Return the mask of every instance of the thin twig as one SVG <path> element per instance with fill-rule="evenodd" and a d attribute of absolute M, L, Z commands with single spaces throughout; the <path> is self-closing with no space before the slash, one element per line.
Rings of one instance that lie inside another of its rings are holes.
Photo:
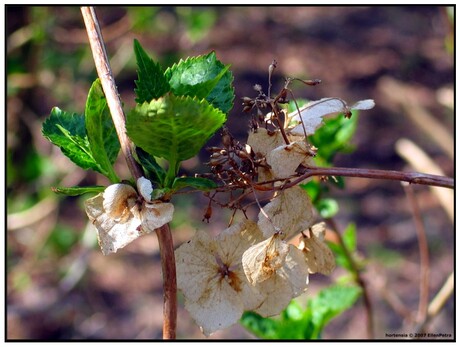
<path fill-rule="evenodd" d="M 131 173 L 136 180 L 143 175 L 141 168 L 134 158 L 132 150 L 132 143 L 126 134 L 125 119 L 120 98 L 117 89 L 112 73 L 98 21 L 93 7 L 82 7 L 81 10 L 87 30 L 90 44 L 98 75 L 102 85 L 112 117 L 117 134 L 120 141 L 122 152 L 127 162 L 128 167 Z"/>
<path fill-rule="evenodd" d="M 454 188 L 454 179 L 449 177 L 413 172 L 405 172 L 389 170 L 366 169 L 356 168 L 330 167 L 307 167 L 300 170 L 301 176 L 285 185 L 284 187 L 288 188 L 298 184 L 307 178 L 314 176 L 334 176 L 355 177 L 392 180 L 407 182 L 413 184 L 418 184 L 443 187 L 448 188 Z"/>
<path fill-rule="evenodd" d="M 120 100 L 110 66 L 96 15 L 93 7 L 82 7 L 81 9 L 87 30 L 90 43 L 96 67 L 108 104 L 121 146 L 122 151 L 132 175 L 136 180 L 143 175 L 142 169 L 135 160 L 133 154 L 131 140 L 126 136 L 125 119 Z M 172 237 L 168 224 L 155 230 L 158 238 L 162 265 L 164 293 L 163 326 L 163 339 L 175 339 L 175 335 L 177 318 L 177 292 L 175 260 Z"/>
<path fill-rule="evenodd" d="M 454 276 L 452 272 L 445 282 L 443 286 L 432 300 L 429 305 L 427 315 L 425 321 L 419 323 L 417 327 L 415 327 L 414 332 L 423 332 L 428 323 L 438 314 L 447 301 L 452 295 L 454 288 Z"/>
<path fill-rule="evenodd" d="M 368 290 L 367 285 L 362 277 L 361 272 L 355 260 L 345 244 L 341 234 L 338 229 L 338 226 L 333 218 L 329 218 L 326 220 L 331 226 L 333 231 L 338 238 L 341 247 L 351 266 L 353 270 L 353 274 L 358 285 L 362 288 L 364 304 L 367 318 L 366 323 L 366 327 L 367 335 L 369 339 L 373 339 L 374 335 L 373 328 L 374 325 L 373 320 L 373 311 Z"/>
<path fill-rule="evenodd" d="M 419 207 L 412 187 L 405 183 L 403 183 L 404 190 L 411 206 L 418 240 L 420 256 L 420 294 L 418 311 L 416 321 L 419 322 L 426 320 L 429 297 L 429 256 L 428 243 L 426 237 L 426 232 L 423 223 Z"/>

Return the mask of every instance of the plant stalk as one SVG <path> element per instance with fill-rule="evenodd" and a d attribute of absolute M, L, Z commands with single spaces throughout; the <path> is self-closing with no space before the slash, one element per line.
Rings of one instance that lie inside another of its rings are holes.
<path fill-rule="evenodd" d="M 454 189 L 454 179 L 449 177 L 415 172 L 407 172 L 388 170 L 367 169 L 355 168 L 331 167 L 308 167 L 298 171 L 300 171 L 301 176 L 285 185 L 284 188 L 288 188 L 298 184 L 307 178 L 313 176 L 333 176 L 356 177 L 378 179 L 393 180 L 417 184 L 443 187 Z"/>
<path fill-rule="evenodd" d="M 81 10 L 87 31 L 98 75 L 102 85 L 121 146 L 122 152 L 127 162 L 128 167 L 135 180 L 143 176 L 143 171 L 139 164 L 135 161 L 133 153 L 133 145 L 126 134 L 125 117 L 120 99 L 109 63 L 97 17 L 93 7 L 82 7 Z M 176 335 L 177 309 L 177 290 L 175 260 L 172 236 L 168 223 L 160 228 L 155 230 L 158 238 L 160 251 L 163 276 L 164 297 L 163 316 L 163 339 L 175 339 Z"/>

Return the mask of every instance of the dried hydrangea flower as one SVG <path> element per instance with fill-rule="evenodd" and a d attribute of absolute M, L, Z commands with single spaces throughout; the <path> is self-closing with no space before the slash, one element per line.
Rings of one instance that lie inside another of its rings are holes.
<path fill-rule="evenodd" d="M 198 231 L 191 240 L 183 244 L 175 251 L 177 274 L 177 284 L 185 298 L 185 306 L 203 332 L 207 336 L 218 330 L 231 326 L 239 320 L 243 312 L 259 305 L 264 300 L 263 296 L 253 289 L 247 280 L 243 270 L 241 260 L 243 252 L 255 243 L 262 240 L 262 235 L 258 229 L 256 224 L 250 221 L 244 221 L 236 224 L 220 233 L 217 237 L 213 238 L 203 231 Z"/>
<path fill-rule="evenodd" d="M 303 232 L 300 238 L 299 249 L 303 252 L 307 262 L 309 271 L 311 273 L 316 273 L 318 272 L 327 275 L 331 274 L 335 267 L 335 258 L 330 248 L 324 243 L 325 229 L 325 223 L 321 222 L 309 228 L 309 236 L 306 236 Z"/>
<path fill-rule="evenodd" d="M 269 203 L 264 208 L 265 213 L 270 217 L 269 221 L 261 211 L 259 214 L 258 226 L 266 238 L 270 237 L 277 232 L 276 227 L 284 232 L 287 238 L 294 234 L 306 229 L 313 224 L 313 206 L 307 193 L 300 186 L 296 186 L 283 190 L 277 193 L 276 197 Z"/>
<path fill-rule="evenodd" d="M 149 233 L 158 228 L 171 221 L 173 216 L 174 206 L 170 203 L 146 200 L 147 195 L 151 188 L 151 182 L 143 178 L 139 178 L 138 184 L 142 189 L 142 193 L 141 197 L 132 186 L 125 184 L 113 184 L 108 187 L 101 193 L 85 201 L 85 210 L 90 220 L 95 226 L 97 230 L 98 240 L 99 244 L 104 255 L 115 252 L 144 234 Z"/>

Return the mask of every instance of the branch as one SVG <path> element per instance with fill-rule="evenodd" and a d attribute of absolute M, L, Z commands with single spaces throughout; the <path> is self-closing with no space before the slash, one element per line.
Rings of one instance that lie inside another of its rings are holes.
<path fill-rule="evenodd" d="M 163 299 L 163 314 L 164 318 L 163 327 L 163 339 L 176 339 L 177 311 L 177 288 L 176 269 L 172 236 L 169 225 L 168 223 L 159 228 L 155 230 L 158 238 L 160 251 L 163 277 L 164 296 Z"/>
<path fill-rule="evenodd" d="M 102 85 L 122 149 L 123 154 L 127 162 L 128 167 L 132 175 L 136 180 L 143 175 L 143 171 L 139 164 L 135 161 L 132 149 L 134 146 L 126 134 L 125 122 L 125 118 L 120 100 L 109 62 L 98 21 L 93 7 L 82 7 L 81 10 L 87 30 L 92 51 L 98 75 Z M 177 291 L 175 261 L 172 237 L 168 224 L 162 227 L 155 230 L 158 238 L 162 265 L 164 293 L 163 320 L 163 339 L 175 339 L 177 315 Z"/>
<path fill-rule="evenodd" d="M 420 210 L 412 187 L 405 183 L 403 183 L 404 190 L 411 206 L 419 246 L 420 260 L 420 294 L 418 311 L 416 321 L 419 322 L 426 320 L 429 297 L 429 253 L 428 244 Z"/>
<path fill-rule="evenodd" d="M 369 293 L 367 285 L 362 276 L 362 273 L 352 254 L 350 252 L 345 244 L 341 234 L 335 221 L 333 218 L 328 218 L 327 221 L 331 226 L 332 231 L 336 234 L 341 247 L 352 269 L 353 275 L 357 284 L 362 288 L 363 295 L 363 299 L 366 313 L 366 327 L 367 335 L 370 340 L 374 338 L 373 328 L 374 324 L 373 321 L 373 311 Z"/>
<path fill-rule="evenodd" d="M 88 36 L 99 79 L 100 79 L 117 134 L 120 141 L 122 152 L 127 162 L 128 167 L 135 180 L 143 176 L 143 172 L 141 168 L 134 158 L 132 150 L 132 143 L 126 134 L 125 121 L 125 116 L 123 112 L 122 106 L 113 76 L 109 63 L 97 17 L 93 7 L 82 7 L 81 10 L 88 34 Z"/>
<path fill-rule="evenodd" d="M 449 177 L 413 172 L 405 172 L 389 170 L 366 169 L 354 168 L 330 167 L 308 167 L 299 170 L 301 175 L 293 181 L 285 185 L 284 188 L 288 188 L 293 186 L 312 176 L 334 176 L 355 177 L 392 180 L 407 182 L 413 184 L 418 184 L 443 187 L 454 189 L 454 179 Z"/>

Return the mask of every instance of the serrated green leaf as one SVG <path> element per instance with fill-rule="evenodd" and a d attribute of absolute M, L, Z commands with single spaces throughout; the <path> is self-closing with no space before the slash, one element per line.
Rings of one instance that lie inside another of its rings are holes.
<path fill-rule="evenodd" d="M 65 112 L 54 106 L 49 117 L 43 122 L 42 131 L 43 136 L 49 140 L 55 145 L 59 147 L 63 153 L 65 155 L 77 165 L 84 169 L 91 169 L 103 173 L 100 167 L 95 160 L 92 155 L 88 139 L 86 133 L 84 116 Z"/>
<path fill-rule="evenodd" d="M 89 186 L 87 187 L 51 187 L 52 191 L 58 194 L 60 194 L 70 196 L 75 196 L 82 195 L 88 193 L 99 193 L 104 191 L 106 187 L 104 186 Z"/>
<path fill-rule="evenodd" d="M 204 191 L 206 191 L 217 188 L 217 184 L 213 181 L 212 180 L 200 177 L 177 177 L 174 181 L 172 188 L 176 190 L 178 190 L 184 188 L 189 187 L 197 189 Z"/>
<path fill-rule="evenodd" d="M 361 289 L 356 286 L 335 285 L 324 289 L 315 297 L 309 300 L 307 306 L 307 310 L 311 315 L 311 320 L 314 331 L 311 337 L 312 339 L 319 338 L 322 331 L 326 325 L 330 320 L 349 308 L 354 304 L 361 294 Z"/>
<path fill-rule="evenodd" d="M 118 155 L 120 148 L 118 137 L 114 126 L 103 90 L 98 78 L 92 85 L 89 92 L 86 104 L 85 113 L 85 123 L 87 135 L 93 157 L 100 167 L 102 172 L 113 183 L 120 181 L 112 167 Z"/>
<path fill-rule="evenodd" d="M 157 162 L 153 156 L 152 156 L 141 148 L 136 146 L 136 153 L 140 162 L 141 166 L 144 168 L 144 172 L 147 178 L 160 185 L 162 187 L 165 179 L 166 172 Z"/>
<path fill-rule="evenodd" d="M 210 103 L 215 107 L 219 109 L 226 114 L 232 109 L 235 95 L 233 85 L 232 87 L 233 80 L 233 76 L 232 72 L 228 69 L 222 77 L 206 98 L 206 100 Z"/>
<path fill-rule="evenodd" d="M 188 96 L 177 96 L 169 94 L 163 98 L 139 105 L 128 114 L 126 128 L 129 136 L 135 144 L 153 156 L 166 159 L 169 163 L 169 167 L 167 176 L 168 184 L 172 184 L 179 167 L 179 163 L 196 155 L 209 138 L 222 126 L 226 119 L 225 115 L 219 110 L 213 107 L 205 100 L 199 101 Z"/>
<path fill-rule="evenodd" d="M 166 94 L 170 90 L 170 86 L 159 64 L 154 62 L 148 55 L 136 39 L 134 41 L 134 50 L 138 67 L 137 74 L 138 72 L 138 80 L 135 81 L 136 87 L 135 92 L 137 97 L 136 102 L 141 105 L 144 102 L 149 102 L 154 99 L 157 99 Z"/>
<path fill-rule="evenodd" d="M 217 85 L 222 78 L 227 72 L 230 66 L 226 66 L 216 59 L 215 52 L 208 53 L 210 54 L 194 57 L 190 57 L 185 60 L 181 60 L 165 71 L 165 77 L 171 87 L 172 92 L 176 95 L 182 95 L 195 96 L 200 99 L 206 98 Z"/>

